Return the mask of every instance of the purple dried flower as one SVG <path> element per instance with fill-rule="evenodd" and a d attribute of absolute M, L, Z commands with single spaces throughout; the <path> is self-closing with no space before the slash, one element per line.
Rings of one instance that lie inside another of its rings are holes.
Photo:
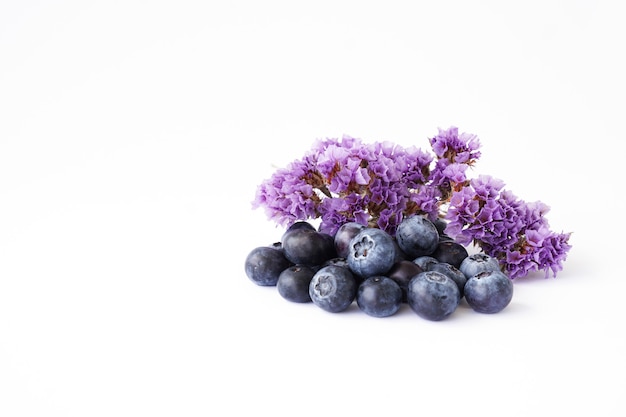
<path fill-rule="evenodd" d="M 277 170 L 272 177 L 262 182 L 258 188 L 253 203 L 253 208 L 264 207 L 268 217 L 278 224 L 285 226 L 291 224 L 297 220 L 317 217 L 317 206 L 320 200 L 314 189 L 311 166 L 305 161 L 295 161 L 286 168 Z"/>
<path fill-rule="evenodd" d="M 459 135 L 458 128 L 453 126 L 446 130 L 439 129 L 439 133 L 434 137 L 429 139 L 434 152 L 439 159 L 446 159 L 453 163 L 462 163 L 472 165 L 480 156 L 480 141 L 476 135 L 465 133 Z"/>
<path fill-rule="evenodd" d="M 404 148 L 389 142 L 376 142 L 368 145 L 355 138 L 345 136 L 340 139 L 328 139 L 317 141 L 309 153 L 301 160 L 295 161 L 286 169 L 279 170 L 259 187 L 253 207 L 264 206 L 269 217 L 282 225 L 288 225 L 296 221 L 321 217 L 321 227 L 331 232 L 347 221 L 355 221 L 383 229 L 394 235 L 396 225 L 406 214 L 421 213 L 436 217 L 439 207 L 438 199 L 441 195 L 436 188 L 428 184 L 433 156 L 415 147 Z M 452 168 L 451 175 L 458 177 Z"/>
<path fill-rule="evenodd" d="M 465 172 L 468 167 L 468 165 L 457 163 L 451 163 L 446 160 L 438 160 L 431 174 L 431 180 L 434 185 L 451 189 L 453 184 L 463 184 L 466 180 L 466 176 Z"/>
<path fill-rule="evenodd" d="M 441 200 L 441 193 L 438 187 L 427 184 L 422 184 L 415 187 L 409 196 L 410 204 L 413 204 L 416 208 L 416 212 L 424 214 L 428 216 L 432 220 L 436 219 L 439 215 Z"/>
<path fill-rule="evenodd" d="M 384 230 L 392 235 L 404 217 L 414 214 L 427 215 L 432 221 L 444 214 L 449 221 L 446 232 L 462 244 L 477 243 L 485 253 L 497 258 L 512 278 L 523 276 L 534 270 L 556 273 L 560 270 L 570 248 L 569 235 L 550 232 L 545 215 L 550 208 L 540 202 L 526 203 L 504 188 L 504 182 L 491 176 L 481 175 L 473 179 L 467 177 L 468 167 L 473 167 L 480 156 L 480 142 L 474 134 L 460 133 L 455 126 L 445 130 L 440 128 L 437 135 L 429 139 L 434 155 L 415 147 L 402 147 L 389 142 L 376 142 L 369 144 L 348 136 L 318 140 L 304 157 L 277 171 L 257 188 L 253 208 L 264 207 L 268 217 L 284 227 L 297 221 L 317 218 L 321 219 L 320 230 L 333 235 L 343 223 L 352 221 Z"/>
<path fill-rule="evenodd" d="M 457 239 L 460 243 L 468 244 L 473 242 L 479 245 L 485 253 L 498 259 L 511 278 L 523 277 L 533 270 L 544 270 L 547 276 L 550 270 L 555 274 L 562 269 L 562 265 L 571 246 L 568 244 L 569 234 L 557 234 L 550 231 L 545 216 L 549 209 L 547 205 L 539 202 L 527 203 L 516 198 L 511 192 L 503 190 L 504 184 L 501 180 L 483 175 L 470 181 L 468 186 L 452 195 L 446 217 L 450 222 L 445 232 Z"/>
<path fill-rule="evenodd" d="M 457 128 L 453 126 L 446 130 L 439 129 L 439 134 L 429 140 L 437 158 L 436 164 L 432 170 L 430 179 L 433 186 L 437 186 L 441 190 L 443 199 L 446 200 L 452 191 L 458 190 L 467 184 L 466 171 L 468 167 L 473 166 L 480 156 L 479 148 L 480 144 L 478 138 L 474 135 L 463 133 L 459 135 Z"/>

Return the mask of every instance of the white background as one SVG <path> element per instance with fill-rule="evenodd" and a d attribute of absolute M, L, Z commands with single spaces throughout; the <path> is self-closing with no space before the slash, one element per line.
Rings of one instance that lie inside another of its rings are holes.
<path fill-rule="evenodd" d="M 624 17 L 617 1 L 432 2 L 260 1 L 0 1 L 0 416 L 34 416 L 407 415 L 570 415 L 624 416 L 626 409 L 622 396 L 626 380 L 622 236 L 623 128 L 626 66 L 623 61 Z M 548 217 L 553 230 L 572 232 L 570 255 L 557 279 L 535 274 L 515 281 L 515 295 L 507 310 L 495 315 L 474 314 L 465 303 L 445 322 L 427 322 L 405 307 L 394 317 L 376 320 L 353 308 L 339 315 L 282 300 L 274 288 L 257 287 L 244 275 L 244 258 L 252 248 L 277 241 L 283 232 L 250 206 L 257 185 L 277 168 L 303 155 L 317 138 L 353 135 L 366 141 L 387 140 L 428 149 L 427 138 L 452 125 L 481 137 L 483 156 L 471 175 L 488 174 L 501 178 L 518 197 L 551 205 Z"/>

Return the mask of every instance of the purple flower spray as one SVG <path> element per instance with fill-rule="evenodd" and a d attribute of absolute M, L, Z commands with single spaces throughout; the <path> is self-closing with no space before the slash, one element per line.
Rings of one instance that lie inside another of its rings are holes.
<path fill-rule="evenodd" d="M 415 147 L 404 148 L 389 142 L 364 143 L 358 139 L 346 136 L 340 139 L 319 140 L 304 157 L 279 170 L 259 185 L 252 208 L 263 207 L 269 218 L 278 224 L 287 227 L 295 222 L 317 218 L 321 220 L 320 230 L 333 235 L 343 223 L 354 221 L 370 227 L 377 227 L 392 235 L 404 217 L 419 213 L 433 220 L 439 217 L 449 221 L 445 232 L 462 244 L 475 244 L 489 255 L 497 258 L 511 278 L 523 277 L 533 270 L 544 270 L 547 276 L 559 272 L 570 248 L 568 242 L 570 234 L 552 232 L 545 217 L 549 207 L 542 203 L 526 203 L 504 189 L 504 183 L 500 180 L 484 175 L 468 180 L 466 173 L 469 167 L 473 167 L 480 156 L 480 141 L 475 135 L 460 133 L 454 126 L 429 138 L 432 154 Z"/>

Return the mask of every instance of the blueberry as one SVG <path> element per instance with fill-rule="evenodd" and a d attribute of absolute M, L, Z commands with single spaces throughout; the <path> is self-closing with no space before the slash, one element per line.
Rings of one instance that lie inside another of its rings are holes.
<path fill-rule="evenodd" d="M 338 266 L 331 265 L 322 268 L 316 272 L 311 281 L 309 287 L 309 294 L 313 303 L 322 309 L 329 312 L 336 313 L 346 310 L 352 303 L 356 297 L 357 289 L 357 282 L 349 269 Z"/>
<path fill-rule="evenodd" d="M 333 239 L 331 236 L 306 227 L 301 227 L 285 231 L 282 238 L 282 247 L 286 258 L 294 264 L 312 266 L 319 265 L 328 260 L 336 256 Z"/>
<path fill-rule="evenodd" d="M 375 228 L 366 228 L 362 230 L 351 240 L 347 260 L 350 270 L 357 275 L 363 278 L 378 275 L 383 275 L 391 269 L 396 259 L 396 253 L 393 238 L 383 230 Z"/>
<path fill-rule="evenodd" d="M 331 235 L 324 232 L 318 232 L 325 241 L 326 255 L 326 260 L 338 257 L 335 247 L 334 242 L 334 236 Z"/>
<path fill-rule="evenodd" d="M 464 287 L 467 281 L 467 279 L 463 273 L 459 269 L 452 265 L 444 262 L 440 262 L 429 265 L 429 271 L 434 271 L 439 272 L 449 277 L 457 284 L 461 298 L 464 294 Z"/>
<path fill-rule="evenodd" d="M 406 255 L 412 259 L 426 255 L 431 255 L 435 250 L 439 241 L 439 234 L 434 224 L 424 216 L 418 215 L 412 215 L 403 219 L 398 225 L 395 236 L 399 246 Z"/>
<path fill-rule="evenodd" d="M 321 265 L 320 264 L 320 268 L 326 266 L 333 265 L 342 267 L 347 268 L 349 267 L 346 259 L 341 257 L 336 257 L 328 260 Z"/>
<path fill-rule="evenodd" d="M 425 271 L 415 276 L 410 282 L 408 288 L 408 304 L 420 317 L 434 321 L 439 321 L 444 319 L 451 315 L 459 305 L 460 299 L 460 293 L 457 285 L 452 279 L 445 275 L 434 271 Z"/>
<path fill-rule="evenodd" d="M 395 263 L 387 273 L 386 276 L 395 281 L 400 287 L 402 291 L 402 302 L 407 303 L 407 290 L 410 280 L 416 275 L 424 271 L 420 266 L 413 262 L 406 260 L 402 260 Z"/>
<path fill-rule="evenodd" d="M 468 279 L 473 276 L 480 272 L 487 271 L 496 270 L 500 270 L 500 266 L 498 260 L 486 254 L 482 253 L 476 253 L 471 255 L 470 255 L 463 260 L 459 268 L 464 274 Z"/>
<path fill-rule="evenodd" d="M 395 246 L 396 258 L 396 262 L 397 262 L 401 260 L 410 260 L 413 258 L 411 258 L 402 250 L 398 244 L 396 239 L 394 238 L 393 237 L 394 248 Z"/>
<path fill-rule="evenodd" d="M 402 291 L 400 287 L 395 281 L 388 277 L 382 276 L 374 276 L 368 278 L 361 283 L 358 288 L 356 298 L 358 307 L 369 316 L 378 317 L 387 317 L 396 313 L 399 309 L 401 305 Z"/>
<path fill-rule="evenodd" d="M 440 262 L 444 262 L 452 265 L 457 268 L 459 268 L 462 262 L 468 255 L 466 248 L 462 245 L 452 240 L 440 240 L 436 248 L 431 256 L 435 258 Z"/>
<path fill-rule="evenodd" d="M 275 286 L 282 271 L 293 265 L 285 256 L 283 251 L 272 246 L 264 246 L 253 249 L 246 258 L 245 263 L 245 271 L 247 276 L 256 284 L 262 286 Z"/>
<path fill-rule="evenodd" d="M 439 242 L 448 241 L 454 241 L 454 239 L 448 235 L 444 234 L 441 234 L 439 237 Z"/>
<path fill-rule="evenodd" d="M 436 218 L 433 222 L 433 223 L 437 230 L 440 236 L 446 236 L 445 234 L 445 230 L 447 226 L 447 222 L 443 219 L 440 218 Z"/>
<path fill-rule="evenodd" d="M 301 303 L 311 302 L 311 298 L 309 292 L 309 288 L 310 282 L 316 271 L 314 268 L 302 265 L 294 265 L 281 272 L 276 285 L 279 293 L 284 299 L 294 302 Z"/>
<path fill-rule="evenodd" d="M 436 263 L 440 262 L 435 258 L 434 257 L 425 255 L 426 256 L 421 256 L 413 260 L 413 262 L 419 266 L 425 271 L 429 269 L 429 266 L 435 263 Z"/>
<path fill-rule="evenodd" d="M 305 221 L 297 221 L 287 228 L 287 232 L 290 231 L 300 229 L 315 230 L 315 227 L 311 224 Z"/>
<path fill-rule="evenodd" d="M 500 312 L 511 302 L 513 294 L 513 284 L 511 279 L 499 270 L 482 271 L 469 278 L 465 286 L 465 298 L 470 307 L 477 312 L 490 314 Z"/>
<path fill-rule="evenodd" d="M 366 226 L 356 222 L 348 222 L 339 227 L 334 237 L 334 243 L 335 247 L 338 257 L 347 258 L 349 250 L 349 244 L 353 237 L 366 227 Z"/>

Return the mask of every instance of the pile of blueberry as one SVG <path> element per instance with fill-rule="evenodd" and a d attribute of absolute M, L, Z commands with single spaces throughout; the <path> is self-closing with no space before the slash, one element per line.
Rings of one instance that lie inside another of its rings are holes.
<path fill-rule="evenodd" d="M 303 221 L 297 222 L 287 229 L 278 243 L 253 249 L 245 259 L 245 272 L 254 283 L 263 286 L 276 286 L 280 295 L 288 301 L 302 303 L 311 302 L 326 311 L 336 313 L 345 311 L 354 301 L 363 312 L 374 317 L 386 317 L 395 314 L 405 302 L 422 318 L 435 321 L 443 320 L 454 312 L 463 297 L 472 309 L 481 313 L 498 313 L 510 303 L 513 293 L 513 281 L 501 270 L 497 260 L 483 253 L 468 254 L 467 248 L 445 235 L 445 221 L 432 222 L 422 215 L 413 215 L 402 220 L 393 236 L 378 228 L 372 228 L 353 222 L 343 224 L 333 236 L 320 232 L 310 223 Z"/>

